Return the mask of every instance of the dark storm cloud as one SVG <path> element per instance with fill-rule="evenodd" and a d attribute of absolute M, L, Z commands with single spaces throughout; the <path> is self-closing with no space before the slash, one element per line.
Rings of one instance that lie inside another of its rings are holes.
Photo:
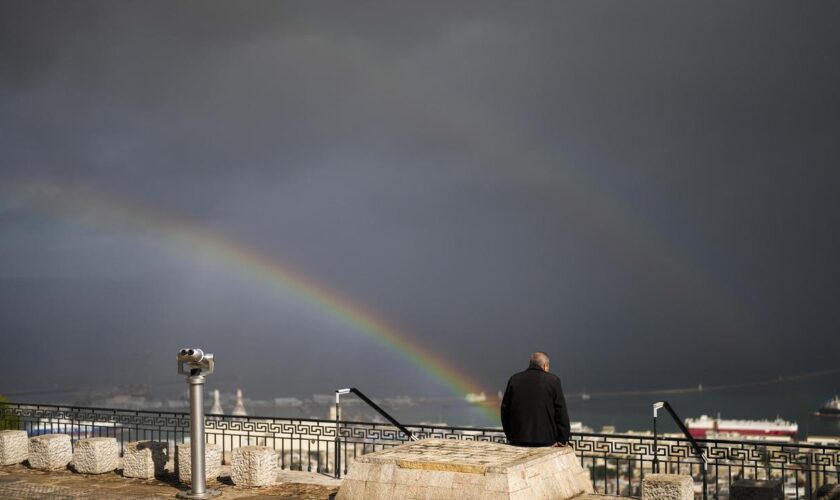
<path fill-rule="evenodd" d="M 118 350 L 139 344 L 133 337 L 162 339 L 148 354 L 149 364 L 168 370 L 170 351 L 185 342 L 210 337 L 250 381 L 265 373 L 246 355 L 266 343 L 281 353 L 288 372 L 304 373 L 318 357 L 311 338 L 335 369 L 290 381 L 287 390 L 328 390 L 350 376 L 385 392 L 422 390 L 415 373 L 374 344 L 320 319 L 286 292 L 263 288 L 193 248 L 187 254 L 150 235 L 38 213 L 7 186 L 38 180 L 107 193 L 176 214 L 255 247 L 335 287 L 393 320 L 493 389 L 535 347 L 561 354 L 571 386 L 609 386 L 628 361 L 643 368 L 627 385 L 673 385 L 659 369 L 691 382 L 756 373 L 794 372 L 831 363 L 837 348 L 838 220 L 840 97 L 838 7 L 831 4 L 630 3 L 606 2 L 497 4 L 392 2 L 380 3 L 4 2 L 0 8 L 1 183 L 7 185 L 0 210 L 3 333 L 26 353 L 34 336 L 59 354 L 66 345 L 87 368 L 78 381 L 105 374 L 129 380 L 112 362 L 89 363 L 103 347 Z M 390 386 L 358 367 L 379 364 L 409 380 Z M 2 365 L 3 381 L 32 362 L 25 354 Z M 685 359 L 718 371 L 687 370 Z M 797 349 L 780 354 L 795 334 Z"/>

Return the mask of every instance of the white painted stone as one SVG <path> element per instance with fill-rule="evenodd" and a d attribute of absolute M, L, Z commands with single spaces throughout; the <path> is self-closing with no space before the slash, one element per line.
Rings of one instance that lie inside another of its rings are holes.
<path fill-rule="evenodd" d="M 18 464 L 28 459 L 29 453 L 29 439 L 26 431 L 18 430 L 5 430 L 0 432 L 0 465 L 9 465 Z"/>
<path fill-rule="evenodd" d="M 399 446 L 357 457 L 337 494 L 336 500 L 411 498 L 428 498 L 458 500 L 469 499 L 508 499 L 515 498 L 545 500 L 567 500 L 580 495 L 593 492 L 593 487 L 572 448 L 521 448 L 489 442 L 430 439 Z"/>
<path fill-rule="evenodd" d="M 138 442 L 130 442 L 125 447 L 123 457 L 123 476 L 128 477 L 151 479 L 164 473 L 166 464 L 168 460 L 168 448 L 167 443 L 151 441 L 140 441 Z"/>
<path fill-rule="evenodd" d="M 642 500 L 694 500 L 694 483 L 692 477 L 688 475 L 666 474 L 647 474 L 642 481 Z"/>
<path fill-rule="evenodd" d="M 46 435 L 36 436 L 29 439 L 29 463 L 32 468 L 40 470 L 56 470 L 66 468 L 73 456 L 70 436 L 65 434 L 44 434 Z"/>
<path fill-rule="evenodd" d="M 175 466 L 178 478 L 180 482 L 187 484 L 191 484 L 191 448 L 190 443 L 181 443 L 176 446 L 176 455 Z M 221 469 L 222 453 L 222 449 L 220 445 L 213 443 L 207 443 L 205 446 L 205 471 L 207 480 L 212 480 L 218 477 Z"/>
<path fill-rule="evenodd" d="M 263 446 L 249 446 L 237 448 L 233 452 L 231 472 L 231 477 L 234 484 L 240 486 L 252 487 L 269 486 L 275 484 L 278 468 L 277 452 L 272 448 Z"/>
<path fill-rule="evenodd" d="M 119 457 L 119 446 L 115 438 L 111 437 L 97 437 L 78 440 L 76 444 L 72 463 L 76 472 L 84 474 L 101 474 L 114 471 L 118 467 Z"/>

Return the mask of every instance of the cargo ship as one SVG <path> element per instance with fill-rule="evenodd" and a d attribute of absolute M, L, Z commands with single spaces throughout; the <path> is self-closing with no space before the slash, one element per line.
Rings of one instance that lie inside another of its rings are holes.
<path fill-rule="evenodd" d="M 712 418 L 703 414 L 700 418 L 693 419 L 689 418 L 685 420 L 685 424 L 692 436 L 702 438 L 712 434 L 725 434 L 751 436 L 794 436 L 798 431 L 798 424 L 778 418 L 774 420 L 741 420 L 716 418 Z"/>
<path fill-rule="evenodd" d="M 833 399 L 826 402 L 816 413 L 817 416 L 821 416 L 834 417 L 840 418 L 840 396 L 835 395 Z"/>

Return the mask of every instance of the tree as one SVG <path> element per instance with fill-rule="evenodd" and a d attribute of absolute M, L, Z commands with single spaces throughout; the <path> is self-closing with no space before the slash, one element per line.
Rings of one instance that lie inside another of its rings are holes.
<path fill-rule="evenodd" d="M 0 394 L 0 429 L 5 430 L 15 430 L 20 429 L 20 420 L 19 416 L 13 413 L 13 407 L 8 404 L 8 399 Z"/>

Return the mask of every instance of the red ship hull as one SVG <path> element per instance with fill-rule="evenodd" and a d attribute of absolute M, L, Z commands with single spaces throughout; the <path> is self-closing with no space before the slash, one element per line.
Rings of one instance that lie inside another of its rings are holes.
<path fill-rule="evenodd" d="M 720 428 L 718 429 L 689 429 L 689 433 L 696 438 L 702 438 L 706 437 L 708 432 L 717 433 L 729 433 L 742 435 L 763 436 L 793 436 L 797 433 L 788 431 L 778 430 L 742 429 L 730 429 Z"/>

